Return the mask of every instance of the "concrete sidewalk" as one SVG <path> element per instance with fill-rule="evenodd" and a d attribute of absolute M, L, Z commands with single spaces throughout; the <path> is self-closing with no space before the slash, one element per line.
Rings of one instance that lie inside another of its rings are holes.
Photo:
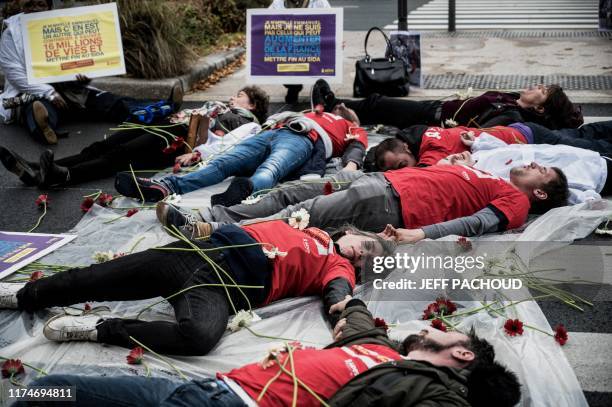
<path fill-rule="evenodd" d="M 456 36 L 424 35 L 422 39 L 422 51 L 423 71 L 424 75 L 447 75 L 451 76 L 464 75 L 516 75 L 543 76 L 545 81 L 553 76 L 574 75 L 612 78 L 612 39 L 593 35 L 563 36 L 545 36 L 533 31 L 531 36 L 507 38 L 493 35 L 483 36 L 460 35 Z M 366 31 L 344 31 L 345 44 L 343 73 L 344 77 L 344 84 L 334 84 L 332 87 L 339 97 L 351 97 L 355 62 L 363 56 L 363 44 Z M 246 84 L 246 71 L 244 67 L 205 91 L 190 93 L 186 100 L 226 99 Z M 567 90 L 570 97 L 578 103 L 612 103 L 612 90 Z M 466 89 L 434 89 L 412 88 L 409 98 L 417 100 L 438 99 Z M 368 50 L 373 57 L 384 57 L 384 42 L 381 36 L 374 33 L 370 38 Z M 286 91 L 282 85 L 265 85 L 264 87 L 271 95 L 273 101 L 282 102 Z M 307 101 L 309 91 L 307 86 L 301 95 L 301 101 Z"/>

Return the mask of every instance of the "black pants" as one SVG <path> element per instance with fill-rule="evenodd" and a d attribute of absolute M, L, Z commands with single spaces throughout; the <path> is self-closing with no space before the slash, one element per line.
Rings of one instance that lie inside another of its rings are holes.
<path fill-rule="evenodd" d="M 163 149 L 167 146 L 166 142 L 172 143 L 171 137 L 163 134 L 163 138 L 142 130 L 123 130 L 115 133 L 103 140 L 93 143 L 78 154 L 57 160 L 56 164 L 67 167 L 70 172 L 70 183 L 75 184 L 83 182 L 112 176 L 118 172 L 128 170 L 130 163 L 135 170 L 159 170 L 172 165 L 175 158 L 182 150 L 169 154 L 163 153 Z M 188 131 L 187 126 L 180 125 L 162 129 L 176 136 L 186 137 Z"/>
<path fill-rule="evenodd" d="M 403 129 L 418 124 L 439 125 L 439 119 L 436 118 L 436 113 L 441 104 L 439 101 L 414 101 L 384 96 L 377 94 L 373 94 L 364 99 L 352 101 L 350 100 L 344 100 L 345 105 L 355 111 L 359 118 L 362 124 L 382 124 L 394 126 Z"/>
<path fill-rule="evenodd" d="M 534 144 L 550 144 L 554 145 L 559 144 L 567 145 L 591 150 L 612 158 L 612 121 L 603 121 L 583 125 L 579 128 L 573 129 L 550 130 L 540 125 L 533 123 L 526 123 L 532 130 L 534 137 Z"/>
<path fill-rule="evenodd" d="M 119 123 L 128 120 L 132 111 L 138 108 L 148 105 L 151 101 L 136 99 L 118 95 L 108 92 L 102 92 L 94 90 L 90 90 L 86 100 L 84 109 L 71 103 L 67 100 L 68 110 L 60 110 L 52 103 L 45 99 L 41 100 L 48 112 L 49 118 L 49 126 L 56 132 L 59 125 L 62 120 L 71 114 L 81 119 L 89 119 L 97 121 L 109 121 L 115 123 Z M 38 128 L 34 119 L 32 106 L 33 102 L 25 106 L 23 112 L 23 121 L 29 133 L 35 138 L 44 141 L 44 137 Z"/>
<path fill-rule="evenodd" d="M 74 269 L 29 283 L 17 293 L 19 308 L 31 312 L 51 306 L 64 306 L 87 301 L 111 301 L 152 299 L 156 297 L 167 297 L 185 288 L 199 284 L 219 282 L 214 271 L 197 253 L 184 251 L 166 251 L 151 249 L 146 251 L 118 258 L 114 260 L 80 269 Z M 176 322 L 130 320 L 118 318 L 105 320 L 97 327 L 98 341 L 129 348 L 136 344 L 128 338 L 131 336 L 158 352 L 180 355 L 203 355 L 210 351 L 217 343 L 225 331 L 229 315 L 233 312 L 223 287 L 200 287 L 185 292 L 168 300 L 175 310 Z M 224 254 L 218 251 L 209 251 L 208 255 L 225 270 L 231 273 L 224 259 Z M 245 307 L 244 301 L 236 289 L 228 288 L 238 310 Z M 245 290 L 254 306 L 264 294 L 261 289 Z M 165 247 L 188 247 L 182 242 L 175 242 Z M 197 242 L 201 248 L 215 247 L 210 243 Z"/>

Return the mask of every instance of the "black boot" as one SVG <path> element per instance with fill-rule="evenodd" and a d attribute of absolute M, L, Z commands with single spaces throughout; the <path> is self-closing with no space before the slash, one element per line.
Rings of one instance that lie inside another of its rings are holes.
<path fill-rule="evenodd" d="M 253 190 L 253 184 L 248 178 L 240 177 L 235 177 L 230 184 L 228 188 L 225 192 L 211 196 L 211 206 L 218 205 L 229 207 L 238 204 L 243 200 L 250 196 Z"/>
<path fill-rule="evenodd" d="M 54 163 L 54 154 L 52 150 L 47 150 L 41 154 L 40 161 L 40 168 L 41 186 L 53 186 L 66 184 L 70 179 L 69 169 L 66 167 L 60 166 Z"/>
<path fill-rule="evenodd" d="M 303 89 L 303 85 L 284 85 L 287 89 L 287 93 L 285 97 L 285 102 L 288 104 L 292 105 L 297 104 L 300 91 Z"/>
<path fill-rule="evenodd" d="M 29 162 L 17 154 L 6 148 L 0 147 L 0 160 L 7 170 L 18 176 L 23 183 L 29 186 L 36 186 L 41 183 L 41 179 L 37 164 Z"/>

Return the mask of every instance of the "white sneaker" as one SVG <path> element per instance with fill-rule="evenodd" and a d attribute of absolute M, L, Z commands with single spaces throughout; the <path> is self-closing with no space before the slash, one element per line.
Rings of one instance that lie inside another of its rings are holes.
<path fill-rule="evenodd" d="M 0 309 L 18 309 L 17 293 L 20 289 L 24 287 L 26 283 L 0 283 Z"/>
<path fill-rule="evenodd" d="M 97 325 L 104 319 L 99 315 L 91 314 L 77 316 L 69 315 L 58 315 L 48 320 L 43 329 L 43 333 L 46 338 L 53 341 L 97 341 Z"/>

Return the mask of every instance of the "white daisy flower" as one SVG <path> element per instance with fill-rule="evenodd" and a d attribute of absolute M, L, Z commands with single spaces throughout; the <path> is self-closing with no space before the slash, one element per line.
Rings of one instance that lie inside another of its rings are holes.
<path fill-rule="evenodd" d="M 299 210 L 291 213 L 291 216 L 288 221 L 289 225 L 297 229 L 301 230 L 305 229 L 308 225 L 310 216 L 306 209 L 303 208 Z"/>
<path fill-rule="evenodd" d="M 102 263 L 111 260 L 115 258 L 115 254 L 111 251 L 110 250 L 105 252 L 103 251 L 96 251 L 92 256 L 92 257 L 96 263 Z"/>
<path fill-rule="evenodd" d="M 249 326 L 252 322 L 256 322 L 262 320 L 255 312 L 251 311 L 239 310 L 228 324 L 228 329 L 233 332 L 237 332 L 239 330 L 243 327 Z"/>
<path fill-rule="evenodd" d="M 260 201 L 263 197 L 263 195 L 261 194 L 257 196 L 252 196 L 252 195 L 241 201 L 242 204 L 251 205 L 256 203 Z"/>
<path fill-rule="evenodd" d="M 452 119 L 446 119 L 444 123 L 447 127 L 457 127 L 459 123 Z"/>
<path fill-rule="evenodd" d="M 463 100 L 467 99 L 471 97 L 473 93 L 473 89 L 472 87 L 468 87 L 465 92 L 459 92 L 456 94 L 458 98 L 458 99 Z"/>
<path fill-rule="evenodd" d="M 273 247 L 270 249 L 266 249 L 265 247 L 261 247 L 264 253 L 268 258 L 273 259 L 278 256 L 280 257 L 284 257 L 288 254 L 285 252 L 280 251 L 277 247 Z"/>

